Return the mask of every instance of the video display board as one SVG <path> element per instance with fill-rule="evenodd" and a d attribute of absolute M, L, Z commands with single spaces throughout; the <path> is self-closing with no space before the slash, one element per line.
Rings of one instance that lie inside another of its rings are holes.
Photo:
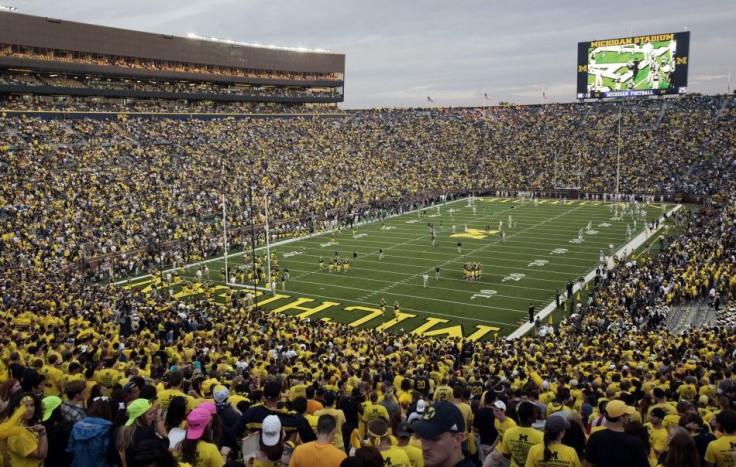
<path fill-rule="evenodd" d="M 577 99 L 646 96 L 654 96 L 670 94 L 685 94 L 687 90 L 690 32 L 658 34 L 582 42 L 578 44 Z"/>

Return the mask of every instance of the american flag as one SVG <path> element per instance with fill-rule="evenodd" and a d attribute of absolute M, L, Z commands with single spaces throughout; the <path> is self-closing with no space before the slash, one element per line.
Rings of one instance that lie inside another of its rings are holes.
<path fill-rule="evenodd" d="M 544 100 L 548 99 L 548 98 L 545 92 L 543 92 L 543 96 L 542 96 Z"/>
<path fill-rule="evenodd" d="M 435 102 L 431 97 L 427 96 L 427 102 L 433 103 L 434 102 Z"/>
<path fill-rule="evenodd" d="M 491 100 L 491 99 L 486 92 L 485 94 L 484 92 L 484 99 L 487 100 Z"/>

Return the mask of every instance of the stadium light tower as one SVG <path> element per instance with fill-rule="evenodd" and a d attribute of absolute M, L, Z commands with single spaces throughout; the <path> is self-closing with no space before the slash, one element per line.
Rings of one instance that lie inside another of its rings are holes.
<path fill-rule="evenodd" d="M 254 310 L 257 310 L 258 306 L 258 291 L 255 282 L 258 277 L 256 267 L 256 261 L 255 256 L 256 252 L 255 233 L 254 215 L 253 194 L 253 182 L 252 177 L 249 183 L 250 211 L 251 233 L 251 240 L 253 276 L 254 282 L 253 293 L 255 302 L 254 306 Z"/>
<path fill-rule="evenodd" d="M 162 232 L 161 228 L 163 212 L 163 204 L 162 191 L 164 182 L 163 178 L 164 162 L 164 155 L 158 158 L 158 163 L 156 191 L 157 218 L 156 227 L 157 246 L 158 266 L 160 291 L 159 292 L 162 298 L 164 294 L 163 256 Z"/>

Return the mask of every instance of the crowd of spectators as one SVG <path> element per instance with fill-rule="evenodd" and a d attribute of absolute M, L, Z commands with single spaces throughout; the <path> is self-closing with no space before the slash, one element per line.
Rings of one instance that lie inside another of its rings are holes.
<path fill-rule="evenodd" d="M 340 97 L 341 93 L 338 88 L 315 88 L 291 86 L 236 85 L 232 83 L 221 83 L 206 81 L 195 82 L 190 80 L 186 81 L 168 80 L 142 80 L 138 79 L 94 76 L 81 77 L 56 73 L 37 73 L 2 71 L 0 75 L 0 84 L 61 87 L 59 88 L 98 89 L 124 91 L 140 91 L 176 94 L 176 99 L 184 99 L 200 94 L 221 96 L 274 97 L 291 97 L 295 98 L 316 97 Z"/>
<path fill-rule="evenodd" d="M 732 99 L 702 98 L 638 101 L 632 104 L 600 103 L 517 108 L 353 111 L 339 118 L 171 120 L 129 116 L 76 120 L 5 117 L 0 124 L 0 140 L 9 151 L 5 172 L 3 212 L 13 225 L 44 220 L 34 235 L 63 242 L 64 259 L 71 262 L 129 250 L 154 250 L 164 241 L 185 249 L 190 260 L 214 253 L 211 238 L 221 229 L 222 195 L 228 200 L 233 245 L 242 245 L 249 240 L 243 233 L 250 225 L 251 204 L 259 208 L 265 195 L 271 198 L 271 216 L 281 228 L 296 234 L 319 228 L 338 210 L 348 210 L 353 217 L 372 213 L 387 200 L 401 199 L 404 206 L 444 194 L 514 190 L 544 192 L 560 186 L 579 185 L 586 192 L 611 192 L 619 180 L 622 193 L 681 193 L 715 196 L 733 179 L 733 156 L 734 136 L 728 125 L 719 124 L 720 112 L 732 106 Z M 22 199 L 56 199 L 64 193 L 65 208 L 78 219 L 61 217 L 53 204 L 27 208 Z M 620 113 L 622 130 L 620 179 L 616 169 L 618 150 L 615 127 Z M 246 186 L 254 181 L 256 201 L 252 204 Z M 254 216 L 256 226 L 265 220 L 262 208 Z M 109 218 L 96 220 L 101 209 Z"/>
<path fill-rule="evenodd" d="M 507 465 L 545 465 L 554 455 L 574 466 L 582 458 L 593 465 L 724 465 L 736 436 L 735 339 L 732 327 L 720 326 L 672 335 L 659 324 L 662 305 L 717 293 L 729 304 L 736 290 L 734 228 L 733 131 L 719 121 L 730 102 L 710 97 L 672 101 L 640 101 L 621 109 L 610 103 L 526 108 L 355 111 L 338 118 L 179 120 L 134 118 L 63 120 L 7 117 L 0 120 L 0 140 L 6 143 L 0 195 L 2 322 L 0 439 L 6 465 L 67 465 L 72 461 L 97 465 L 174 465 L 171 455 L 193 465 L 236 465 L 242 437 L 256 432 L 255 465 L 370 465 L 376 453 L 393 465 Z M 269 313 L 237 298 L 224 305 L 203 298 L 189 301 L 89 280 L 105 278 L 73 266 L 101 256 L 107 276 L 142 272 L 155 265 L 162 242 L 166 262 L 195 260 L 218 252 L 222 193 L 228 199 L 232 246 L 247 244 L 252 207 L 256 226 L 264 221 L 260 200 L 268 196 L 282 235 L 300 235 L 326 225 L 339 211 L 352 218 L 378 216 L 446 193 L 550 190 L 552 176 L 573 183 L 579 145 L 599 143 L 600 154 L 585 154 L 580 179 L 586 191 L 610 191 L 615 171 L 605 129 L 618 124 L 618 112 L 622 115 L 622 191 L 652 194 L 673 189 L 707 195 L 721 204 L 689 210 L 674 220 L 682 233 L 663 240 L 661 255 L 641 260 L 621 259 L 614 268 L 603 270 L 588 303 L 545 336 L 478 342 L 395 334 Z M 637 150 L 649 148 L 648 164 Z M 308 463 L 318 450 L 321 464 Z"/>
<path fill-rule="evenodd" d="M 344 113 L 333 104 L 317 104 L 306 106 L 299 103 L 250 102 L 232 101 L 200 101 L 182 102 L 177 100 L 163 99 L 114 98 L 96 97 L 44 96 L 25 96 L 19 97 L 11 95 L 0 99 L 5 110 L 26 111 L 87 112 L 99 112 L 142 113 L 156 115 L 163 113 L 207 114 L 213 113 L 220 114 L 246 115 L 259 114 L 291 114 Z"/>
<path fill-rule="evenodd" d="M 36 48 L 32 49 L 4 44 L 0 44 L 0 56 L 5 56 L 35 60 L 54 61 L 87 65 L 111 66 L 117 68 L 121 68 L 175 72 L 179 73 L 208 74 L 246 78 L 250 78 L 290 80 L 337 80 L 342 79 L 342 73 L 313 73 L 281 72 L 274 70 L 259 70 L 212 65 L 187 63 L 148 59 L 139 57 L 125 57 Z"/>

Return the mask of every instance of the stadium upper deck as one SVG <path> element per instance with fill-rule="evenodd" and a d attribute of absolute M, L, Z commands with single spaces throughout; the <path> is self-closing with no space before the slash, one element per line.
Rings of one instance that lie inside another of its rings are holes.
<path fill-rule="evenodd" d="M 127 30 L 5 12 L 0 12 L 0 95 L 14 94 L 58 99 L 62 96 L 94 96 L 103 99 L 163 99 L 196 101 L 277 103 L 295 105 L 333 105 L 343 100 L 344 69 L 345 55 L 337 53 L 251 46 Z"/>

